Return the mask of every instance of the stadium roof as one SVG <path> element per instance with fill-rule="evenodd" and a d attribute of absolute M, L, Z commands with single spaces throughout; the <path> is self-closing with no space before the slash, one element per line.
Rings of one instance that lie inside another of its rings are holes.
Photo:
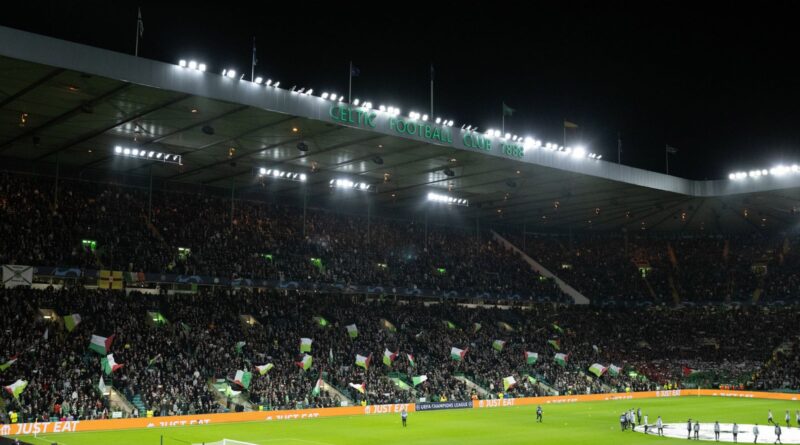
<path fill-rule="evenodd" d="M 595 230 L 642 229 L 662 231 L 696 230 L 736 232 L 755 229 L 782 230 L 794 227 L 800 208 L 800 174 L 773 175 L 735 180 L 693 181 L 590 158 L 563 151 L 502 139 L 464 130 L 458 122 L 452 127 L 409 117 L 362 108 L 320 97 L 321 90 L 308 95 L 290 91 L 291 82 L 284 80 L 279 88 L 223 76 L 217 71 L 200 71 L 0 27 L 0 158 L 7 167 L 22 163 L 57 163 L 80 170 L 100 169 L 122 174 L 153 175 L 166 180 L 224 187 L 248 187 L 265 179 L 257 177 L 262 168 L 297 174 L 297 181 L 275 179 L 269 185 L 280 193 L 304 188 L 312 195 L 331 193 L 331 179 L 371 184 L 371 195 L 377 208 L 418 210 L 430 192 L 468 200 L 469 206 L 453 206 L 462 218 L 509 224 L 526 224 L 528 230 L 591 229 Z M 115 155 L 115 146 L 181 155 L 182 165 Z"/>

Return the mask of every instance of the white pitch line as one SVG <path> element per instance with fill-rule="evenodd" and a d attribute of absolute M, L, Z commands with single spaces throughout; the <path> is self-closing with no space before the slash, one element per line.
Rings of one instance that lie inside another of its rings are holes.
<path fill-rule="evenodd" d="M 36 436 L 31 437 L 36 440 L 39 440 L 47 443 L 50 444 L 54 443 L 63 445 L 67 445 L 67 444 L 63 442 L 53 441 L 49 439 L 42 438 L 47 436 L 40 436 L 42 437 Z"/>

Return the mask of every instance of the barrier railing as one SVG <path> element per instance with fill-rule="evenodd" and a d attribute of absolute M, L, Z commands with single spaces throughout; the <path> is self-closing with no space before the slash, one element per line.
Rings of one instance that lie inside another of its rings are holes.
<path fill-rule="evenodd" d="M 144 428 L 183 427 L 240 422 L 275 421 L 341 416 L 369 415 L 399 413 L 404 409 L 410 412 L 416 411 L 416 405 L 412 403 L 407 404 L 375 405 L 297 410 L 257 411 L 236 413 L 208 414 L 143 418 L 93 420 L 8 424 L 0 426 L 0 435 L 7 436 L 70 432 L 103 431 Z M 683 390 L 672 390 L 623 393 L 513 398 L 470 401 L 463 402 L 427 403 L 421 406 L 422 410 L 469 408 L 476 409 L 515 406 L 568 403 L 672 397 L 702 396 L 800 401 L 800 394 L 767 392 L 699 389 Z"/>

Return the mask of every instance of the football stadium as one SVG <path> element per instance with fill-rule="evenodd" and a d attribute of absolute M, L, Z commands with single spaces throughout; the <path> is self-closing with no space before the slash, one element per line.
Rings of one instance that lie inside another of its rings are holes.
<path fill-rule="evenodd" d="M 350 86 L 330 92 L 259 73 L 254 48 L 251 65 L 227 66 L 177 55 L 171 63 L 0 26 L 0 263 L 2 267 L 0 361 L 0 443 L 79 445 L 120 444 L 417 444 L 540 443 L 653 444 L 692 440 L 753 443 L 800 443 L 800 238 L 800 167 L 793 161 L 756 165 L 712 179 L 689 179 L 622 164 L 617 150 L 581 144 L 573 121 L 565 120 L 557 138 L 517 133 L 507 121 L 516 111 L 503 102 L 501 118 L 490 125 L 456 121 L 452 115 L 433 113 L 433 66 L 430 71 L 431 103 L 408 109 L 351 87 L 360 70 L 350 61 Z M 136 25 L 138 46 L 143 24 L 140 11 Z M 666 163 L 678 150 L 666 145 Z"/>

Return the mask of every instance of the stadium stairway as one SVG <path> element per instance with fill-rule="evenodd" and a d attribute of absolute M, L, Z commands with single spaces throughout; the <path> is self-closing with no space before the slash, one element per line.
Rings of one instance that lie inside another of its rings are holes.
<path fill-rule="evenodd" d="M 320 390 L 328 393 L 329 396 L 333 398 L 338 398 L 342 401 L 346 401 L 350 405 L 354 405 L 353 400 L 348 397 L 345 392 L 341 391 L 341 390 L 323 380 L 320 386 Z"/>
<path fill-rule="evenodd" d="M 537 272 L 544 277 L 553 279 L 562 291 L 573 299 L 574 304 L 589 304 L 590 300 L 585 296 L 551 272 L 542 265 L 533 259 L 520 249 L 493 230 L 491 232 L 494 240 L 501 244 L 507 249 L 512 249 L 517 253 L 530 265 L 531 269 Z"/>
<path fill-rule="evenodd" d="M 455 375 L 454 378 L 462 382 L 471 390 L 475 390 L 482 398 L 487 398 L 492 394 L 488 390 L 482 387 L 473 381 L 469 379 L 463 375 Z"/>
<path fill-rule="evenodd" d="M 147 412 L 147 409 L 142 400 L 140 395 L 136 393 L 130 402 L 130 403 L 138 409 L 139 415 L 141 417 L 145 417 Z"/>
<path fill-rule="evenodd" d="M 134 407 L 138 408 L 140 415 L 143 413 L 142 409 L 127 400 L 125 396 L 120 392 L 113 388 L 110 388 L 109 400 L 112 409 L 114 410 L 121 411 L 128 416 L 130 416 L 134 409 Z"/>

